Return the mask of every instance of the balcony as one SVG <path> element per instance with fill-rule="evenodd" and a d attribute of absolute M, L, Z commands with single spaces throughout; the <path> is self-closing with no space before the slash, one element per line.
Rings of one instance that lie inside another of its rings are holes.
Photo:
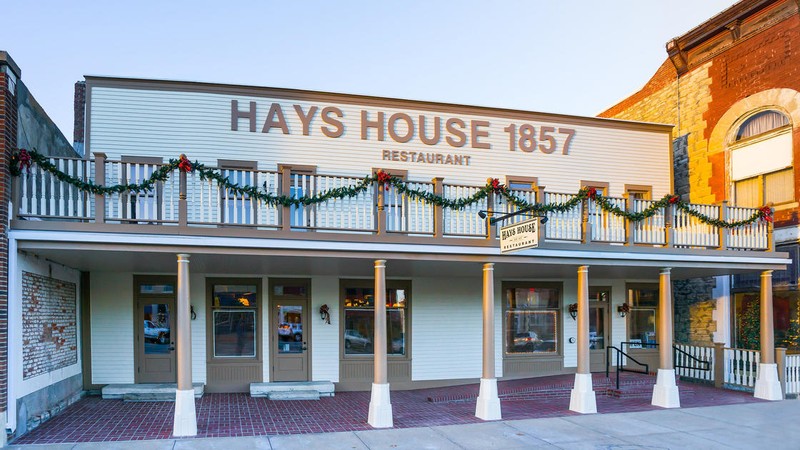
<path fill-rule="evenodd" d="M 95 224 L 93 229 L 111 232 L 122 230 L 122 225 L 135 225 L 138 232 L 147 232 L 141 227 L 159 227 L 158 233 L 182 233 L 188 228 L 200 233 L 215 228 L 214 235 L 287 236 L 297 239 L 337 235 L 360 235 L 391 242 L 433 242 L 440 244 L 495 246 L 499 227 L 480 217 L 479 211 L 491 211 L 496 215 L 519 211 L 519 205 L 539 205 L 537 211 L 549 219 L 540 230 L 540 246 L 548 243 L 603 244 L 622 246 L 764 251 L 772 251 L 772 222 L 759 218 L 760 209 L 735 207 L 726 204 L 706 205 L 612 197 L 587 197 L 585 193 L 564 193 L 529 190 L 491 190 L 486 187 L 445 184 L 441 178 L 428 182 L 401 180 L 383 183 L 356 177 L 294 172 L 288 166 L 279 171 L 203 167 L 206 173 L 216 173 L 216 177 L 204 177 L 197 171 L 186 172 L 168 163 L 136 162 L 135 158 L 112 161 L 97 153 L 92 160 L 43 157 L 52 167 L 37 163 L 14 178 L 14 227 L 62 230 L 64 222 Z M 98 193 L 97 186 L 139 185 L 155 174 L 163 175 L 149 188 Z M 625 216 L 647 211 L 648 217 L 635 221 Z M 714 221 L 746 223 L 734 227 L 716 226 Z M 452 207 L 449 203 L 472 199 L 469 204 Z M 506 221 L 507 223 L 527 219 L 523 213 Z M 231 186 L 252 188 L 246 192 Z M 318 202 L 320 196 L 331 197 Z"/>

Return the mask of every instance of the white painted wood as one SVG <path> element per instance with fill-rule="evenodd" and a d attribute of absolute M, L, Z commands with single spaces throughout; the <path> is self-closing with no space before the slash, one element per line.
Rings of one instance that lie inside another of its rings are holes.
<path fill-rule="evenodd" d="M 786 362 L 785 377 L 786 383 L 786 394 L 800 394 L 800 355 L 786 355 Z"/>
<path fill-rule="evenodd" d="M 92 321 L 91 334 L 92 384 L 134 383 L 135 369 L 134 360 L 133 277 L 131 273 L 93 272 L 91 277 L 90 304 Z"/>
<path fill-rule="evenodd" d="M 473 276 L 447 282 L 448 289 L 442 290 L 442 279 L 432 278 L 413 278 L 412 283 L 411 327 L 412 331 L 412 381 L 472 378 L 476 379 L 481 377 L 482 345 L 482 315 L 480 265 L 476 264 Z M 495 316 L 502 317 L 502 313 Z"/>
<path fill-rule="evenodd" d="M 324 381 L 339 382 L 339 374 L 340 314 L 339 277 L 312 277 L 310 309 L 307 314 L 307 320 L 313 322 L 311 348 L 311 375 L 313 381 Z M 319 307 L 327 303 L 330 314 L 330 324 L 323 322 L 319 313 Z"/>
<path fill-rule="evenodd" d="M 207 379 L 207 371 L 206 362 L 207 358 L 206 325 L 206 300 L 207 296 L 205 279 L 207 278 L 205 274 L 192 272 L 190 264 L 190 302 L 196 315 L 196 319 L 191 321 L 190 325 L 191 329 L 191 352 L 192 379 L 193 383 L 206 383 Z M 177 271 L 177 261 L 176 263 L 176 273 Z"/>
<path fill-rule="evenodd" d="M 373 167 L 409 170 L 409 180 L 420 181 L 443 175 L 445 182 L 483 185 L 488 177 L 511 175 L 538 176 L 540 184 L 561 192 L 578 191 L 580 179 L 587 179 L 586 168 L 592 167 L 592 180 L 610 182 L 610 195 L 621 196 L 625 183 L 652 185 L 654 197 L 659 198 L 670 190 L 669 134 L 602 127 L 565 125 L 554 119 L 532 122 L 536 127 L 547 126 L 571 128 L 577 130 L 569 154 L 536 152 L 509 151 L 509 136 L 503 129 L 511 123 L 527 123 L 524 118 L 516 119 L 487 115 L 480 116 L 408 109 L 329 103 L 311 100 L 291 101 L 257 97 L 171 91 L 93 87 L 91 95 L 90 151 L 106 152 L 111 159 L 123 154 L 175 157 L 183 151 L 191 159 L 212 165 L 223 151 L 233 159 L 258 160 L 260 169 L 276 170 L 279 163 L 316 165 L 319 173 L 338 173 L 360 177 L 368 174 Z M 492 145 L 490 150 L 450 147 L 442 137 L 438 145 L 426 146 L 415 139 L 405 144 L 396 143 L 387 136 L 383 142 L 376 141 L 376 130 L 371 129 L 368 141 L 360 138 L 361 109 L 368 111 L 370 119 L 376 119 L 378 110 L 385 112 L 387 118 L 395 112 L 404 112 L 416 119 L 422 113 L 432 122 L 432 116 L 490 121 L 489 137 L 481 140 Z M 319 116 L 315 117 L 308 136 L 302 135 L 302 126 L 293 108 L 296 103 L 308 111 L 311 106 L 334 106 L 342 109 L 345 132 L 341 138 L 324 137 L 319 129 L 323 123 Z M 429 152 L 470 156 L 470 166 L 464 166 L 387 161 L 382 158 L 382 150 Z M 234 98 L 245 109 L 251 100 L 257 102 L 257 132 L 250 133 L 245 120 L 240 120 L 239 131 L 231 131 L 231 102 Z M 263 134 L 261 130 L 272 102 L 280 103 L 291 133 L 285 136 L 278 128 Z M 637 170 L 631 171 L 625 161 L 636 161 Z M 558 134 L 559 145 L 563 144 L 564 136 Z"/>

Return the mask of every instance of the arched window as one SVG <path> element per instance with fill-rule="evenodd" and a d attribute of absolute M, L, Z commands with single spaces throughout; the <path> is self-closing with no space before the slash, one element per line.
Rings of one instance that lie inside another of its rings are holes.
<path fill-rule="evenodd" d="M 736 206 L 757 207 L 766 204 L 778 204 L 794 201 L 794 179 L 792 165 L 792 136 L 789 118 L 783 113 L 773 110 L 765 110 L 752 115 L 742 122 L 736 130 L 734 141 L 730 144 L 731 154 L 731 179 L 733 183 L 733 191 Z"/>

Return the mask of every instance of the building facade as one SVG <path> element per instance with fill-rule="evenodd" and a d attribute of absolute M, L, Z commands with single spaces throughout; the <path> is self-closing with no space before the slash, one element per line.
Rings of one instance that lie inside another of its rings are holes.
<path fill-rule="evenodd" d="M 652 403 L 668 407 L 679 406 L 672 359 L 672 279 L 758 273 L 785 268 L 786 255 L 774 252 L 769 210 L 685 203 L 673 194 L 670 125 L 273 88 L 87 76 L 84 157 L 47 156 L 37 152 L 16 152 L 9 246 L 9 357 L 8 429 L 23 430 L 31 417 L 22 399 L 80 378 L 82 391 L 116 392 L 161 382 L 176 385 L 175 436 L 196 434 L 194 397 L 204 392 L 258 392 L 268 383 L 299 382 L 333 383 L 336 390 L 373 390 L 367 422 L 377 427 L 392 426 L 391 390 L 481 382 L 475 415 L 486 420 L 501 418 L 496 380 L 575 373 L 571 410 L 595 412 L 590 372 L 605 371 L 608 346 L 620 347 L 659 370 Z M 775 384 L 765 379 L 761 397 L 775 399 Z M 539 245 L 507 254 L 499 250 L 502 245 Z M 719 220 L 741 224 L 726 229 Z"/>
<path fill-rule="evenodd" d="M 798 243 L 800 239 L 800 170 L 796 163 L 800 155 L 800 77 L 797 70 L 800 58 L 796 49 L 800 42 L 800 20 L 797 1 L 741 1 L 667 44 L 667 59 L 642 89 L 604 112 L 599 116 L 673 124 L 674 171 L 676 192 L 691 202 L 716 203 L 750 207 L 769 205 L 775 209 L 775 241 L 778 250 L 788 252 L 792 261 L 788 268 L 773 274 L 776 343 L 792 350 L 800 349 L 800 304 L 798 300 Z M 712 279 L 700 279 L 676 284 L 676 323 L 692 324 L 676 335 L 681 342 L 705 344 L 719 342 L 738 347 L 757 348 L 759 280 L 757 276 L 745 275 Z"/>

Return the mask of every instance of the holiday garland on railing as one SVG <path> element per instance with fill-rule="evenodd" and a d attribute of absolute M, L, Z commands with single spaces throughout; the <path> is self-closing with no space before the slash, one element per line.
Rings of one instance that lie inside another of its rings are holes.
<path fill-rule="evenodd" d="M 205 166 L 197 161 L 192 162 L 183 154 L 177 159 L 171 159 L 140 183 L 120 184 L 111 186 L 99 185 L 91 181 L 85 181 L 63 172 L 46 157 L 35 150 L 21 149 L 11 157 L 9 171 L 14 176 L 19 176 L 25 170 L 28 174 L 33 163 L 63 182 L 70 184 L 83 191 L 101 195 L 128 192 L 147 192 L 153 189 L 158 182 L 166 181 L 174 170 L 198 174 L 202 180 L 213 180 L 233 194 L 259 200 L 269 206 L 306 206 L 322 203 L 330 200 L 354 197 L 366 191 L 374 184 L 388 190 L 393 187 L 401 194 L 444 208 L 459 210 L 483 200 L 491 194 L 496 194 L 521 210 L 526 210 L 535 215 L 545 215 L 549 213 L 562 213 L 573 209 L 585 200 L 593 202 L 606 212 L 638 222 L 655 215 L 662 209 L 671 205 L 706 224 L 723 228 L 735 228 L 762 220 L 773 222 L 772 211 L 769 206 L 760 207 L 750 217 L 735 221 L 727 221 L 711 217 L 693 209 L 676 195 L 668 194 L 639 212 L 627 211 L 614 204 L 591 187 L 582 189 L 568 200 L 560 203 L 531 203 L 513 193 L 496 178 L 490 180 L 471 196 L 454 199 L 447 198 L 429 191 L 410 187 L 407 182 L 386 172 L 378 171 L 375 175 L 363 177 L 356 184 L 329 189 L 312 196 L 305 195 L 298 197 L 274 194 L 267 191 L 266 183 L 263 184 L 263 191 L 256 186 L 231 183 L 220 171 Z"/>

